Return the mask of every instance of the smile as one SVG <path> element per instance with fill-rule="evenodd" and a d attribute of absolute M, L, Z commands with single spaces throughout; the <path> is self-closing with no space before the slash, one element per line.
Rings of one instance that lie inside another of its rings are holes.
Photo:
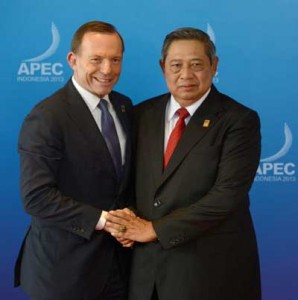
<path fill-rule="evenodd" d="M 112 79 L 108 79 L 98 78 L 94 77 L 95 80 L 100 83 L 109 83 L 113 80 Z"/>

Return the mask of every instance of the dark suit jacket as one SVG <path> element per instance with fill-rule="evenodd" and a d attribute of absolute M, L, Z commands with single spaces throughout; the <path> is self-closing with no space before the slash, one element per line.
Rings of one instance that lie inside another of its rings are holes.
<path fill-rule="evenodd" d="M 24 121 L 19 138 L 19 149 L 21 164 L 21 190 L 24 208 L 32 217 L 32 222 L 25 239 L 16 264 L 15 285 L 19 284 L 32 296 L 44 298 L 70 300 L 95 298 L 101 291 L 107 278 L 116 251 L 123 256 L 120 261 L 126 263 L 126 251 L 108 234 L 103 231 L 94 231 L 102 211 L 128 206 L 130 197 L 129 189 L 131 150 L 131 117 L 132 105 L 130 99 L 116 92 L 111 92 L 110 99 L 127 136 L 126 161 L 122 182 L 118 181 L 110 153 L 100 132 L 87 106 L 70 80 L 63 88 L 36 106 Z"/>
<path fill-rule="evenodd" d="M 260 300 L 259 265 L 255 235 L 249 209 L 249 199 L 248 194 L 258 165 L 260 152 L 260 125 L 257 113 L 220 93 L 212 86 L 211 92 L 192 117 L 185 130 L 165 171 L 163 171 L 165 109 L 171 94 L 163 95 L 142 103 L 136 107 L 137 144 L 136 157 L 136 206 L 138 214 L 145 219 L 151 220 L 158 237 L 158 242 L 135 245 L 132 268 L 130 300 L 149 300 L 155 284 L 160 300 Z"/>

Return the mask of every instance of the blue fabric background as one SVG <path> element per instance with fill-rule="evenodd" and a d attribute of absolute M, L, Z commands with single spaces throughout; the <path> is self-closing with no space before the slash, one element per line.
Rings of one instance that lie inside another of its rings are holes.
<path fill-rule="evenodd" d="M 298 2 L 293 0 L 236 1 L 192 0 L 177 1 L 163 0 L 140 1 L 132 0 L 121 1 L 117 0 L 101 1 L 95 0 L 73 1 L 49 0 L 17 0 L 0 2 L 0 30 L 1 34 L 0 63 L 1 108 L 0 113 L 1 180 L 0 191 L 0 226 L 1 230 L 0 259 L 0 300 L 27 299 L 21 290 L 13 288 L 13 266 L 23 237 L 29 223 L 29 218 L 23 211 L 19 191 L 19 163 L 16 149 L 19 129 L 25 116 L 37 102 L 62 86 L 72 74 L 65 59 L 73 32 L 83 23 L 92 20 L 101 20 L 113 23 L 122 34 L 125 40 L 126 48 L 122 76 L 115 89 L 130 96 L 136 103 L 158 94 L 166 92 L 166 86 L 158 62 L 164 35 L 178 27 L 193 26 L 209 32 L 215 42 L 220 60 L 218 71 L 214 81 L 218 89 L 259 112 L 262 123 L 262 159 L 251 194 L 251 207 L 258 239 L 261 263 L 263 295 L 263 300 L 297 300 L 298 256 L 298 187 L 297 183 L 298 93 L 297 87 L 298 47 Z"/>

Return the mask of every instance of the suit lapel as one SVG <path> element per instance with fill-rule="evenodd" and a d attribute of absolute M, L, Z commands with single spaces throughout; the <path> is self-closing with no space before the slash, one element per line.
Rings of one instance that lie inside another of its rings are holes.
<path fill-rule="evenodd" d="M 123 172 L 122 183 L 121 188 L 125 187 L 130 173 L 131 157 L 131 150 L 132 152 L 131 145 L 132 141 L 131 132 L 131 128 L 130 124 L 129 117 L 127 114 L 127 108 L 124 103 L 115 97 L 115 94 L 112 92 L 109 96 L 114 109 L 120 122 L 126 136 L 125 162 Z"/>
<path fill-rule="evenodd" d="M 68 94 L 67 101 L 68 105 L 67 109 L 67 113 L 70 117 L 75 123 L 87 140 L 96 147 L 97 146 L 101 146 L 105 145 L 104 139 L 89 109 L 84 101 L 73 85 L 71 81 L 68 84 L 68 91 L 67 89 Z"/>
<path fill-rule="evenodd" d="M 90 146 L 90 151 L 93 151 L 96 156 L 99 152 L 99 149 L 105 149 L 106 155 L 107 160 L 110 160 L 111 165 L 114 165 L 112 159 L 103 137 L 89 109 L 84 101 L 78 92 L 75 88 L 70 80 L 66 86 L 67 92 L 67 113 L 68 115 L 76 125 L 81 133 L 85 138 Z M 111 174 L 116 177 L 116 173 L 114 169 L 115 168 L 111 168 Z"/>
<path fill-rule="evenodd" d="M 210 93 L 201 106 L 197 110 L 192 117 L 185 130 L 170 160 L 167 167 L 162 175 L 160 182 L 160 185 L 171 175 L 182 162 L 192 149 L 211 129 L 216 123 L 218 119 L 219 113 L 222 109 L 222 107 L 220 103 L 219 94 L 215 88 L 216 87 L 212 87 Z"/>
<path fill-rule="evenodd" d="M 129 124 L 127 114 L 127 109 L 125 105 L 118 99 L 117 98 L 113 92 L 111 92 L 111 93 L 109 96 L 111 102 L 119 120 L 126 135 L 130 135 L 130 132 L 128 124 Z"/>
<path fill-rule="evenodd" d="M 158 100 L 154 101 L 152 109 L 148 111 L 146 123 L 150 126 L 150 130 L 148 136 L 142 138 L 146 138 L 146 147 L 151 150 L 149 156 L 152 161 L 152 177 L 156 187 L 159 183 L 162 177 L 163 169 L 164 145 L 165 118 L 166 107 L 168 102 L 170 98 L 170 94 L 167 94 L 163 96 Z"/>

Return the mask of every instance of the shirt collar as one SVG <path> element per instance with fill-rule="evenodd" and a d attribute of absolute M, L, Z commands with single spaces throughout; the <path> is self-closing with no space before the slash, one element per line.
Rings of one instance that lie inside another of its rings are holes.
<path fill-rule="evenodd" d="M 180 104 L 177 102 L 173 95 L 172 94 L 169 103 L 168 102 L 167 116 L 166 118 L 168 122 L 173 118 L 176 112 L 179 108 L 181 108 Z M 199 107 L 207 97 L 211 89 L 210 87 L 207 92 L 199 99 L 191 105 L 186 107 L 185 106 L 191 117 Z"/>
<path fill-rule="evenodd" d="M 97 107 L 99 103 L 100 99 L 98 96 L 95 95 L 90 92 L 84 88 L 75 80 L 74 76 L 72 76 L 72 81 L 75 87 L 87 105 L 91 112 L 93 112 Z M 110 103 L 109 95 L 105 95 L 105 96 L 101 98 L 107 100 L 108 103 Z"/>

